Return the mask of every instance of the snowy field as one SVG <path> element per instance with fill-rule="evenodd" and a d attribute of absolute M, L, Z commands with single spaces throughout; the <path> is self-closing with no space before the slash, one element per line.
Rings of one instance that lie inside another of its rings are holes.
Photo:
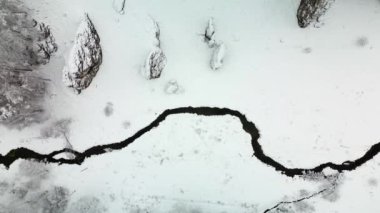
<path fill-rule="evenodd" d="M 380 142 L 379 80 L 380 76 L 380 2 L 376 0 L 336 0 L 318 23 L 302 29 L 297 24 L 298 0 L 208 0 L 200 1 L 178 0 L 126 0 L 123 8 L 121 0 L 35 0 L 22 2 L 33 18 L 50 26 L 58 48 L 46 65 L 39 66 L 35 71 L 47 79 L 48 91 L 44 103 L 48 119 L 21 129 L 0 125 L 0 154 L 4 156 L 13 149 L 24 147 L 44 155 L 65 148 L 82 152 L 92 147 L 122 141 L 148 125 L 167 109 L 202 106 L 228 108 L 244 114 L 260 131 L 259 143 L 266 155 L 288 168 L 313 168 L 328 161 L 338 164 L 360 158 L 375 144 Z M 191 114 L 169 115 L 160 125 L 138 138 L 126 148 L 87 158 L 81 165 L 46 163 L 18 160 L 8 167 L 0 166 L 0 213 L 43 212 L 71 212 L 75 213 L 96 212 L 172 212 L 196 213 L 233 212 L 267 212 L 380 213 L 380 159 L 378 155 L 352 171 L 336 171 L 328 168 L 321 172 L 290 177 L 256 159 L 249 135 L 242 129 L 243 124 L 234 116 L 206 116 Z M 87 12 L 99 35 L 103 58 L 97 74 L 88 88 L 78 94 L 63 83 L 62 74 L 71 54 L 77 32 Z M 166 56 L 166 65 L 159 78 L 148 80 L 141 73 L 148 55 L 157 45 L 155 21 L 160 27 L 160 47 Z M 214 51 L 204 42 L 204 34 L 210 17 L 214 20 L 216 41 L 225 45 L 223 65 L 215 71 L 209 66 Z M 59 157 L 70 160 L 71 154 L 62 153 Z"/>

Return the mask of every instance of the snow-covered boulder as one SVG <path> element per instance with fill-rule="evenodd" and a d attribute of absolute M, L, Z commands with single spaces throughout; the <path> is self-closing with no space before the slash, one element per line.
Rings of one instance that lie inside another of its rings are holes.
<path fill-rule="evenodd" d="M 226 47 L 225 47 L 224 43 L 220 43 L 215 46 L 214 50 L 210 63 L 210 67 L 214 70 L 220 69 L 223 64 L 224 59 L 226 51 Z"/>
<path fill-rule="evenodd" d="M 162 72 L 166 65 L 167 61 L 167 59 L 162 49 L 161 48 L 161 42 L 160 37 L 161 33 L 160 28 L 157 22 L 153 19 L 154 29 L 154 36 L 155 34 L 154 42 L 154 46 L 152 50 L 149 54 L 146 60 L 144 65 L 141 70 L 141 74 L 147 79 L 155 79 L 160 77 Z"/>
<path fill-rule="evenodd" d="M 155 47 L 149 54 L 144 66 L 143 67 L 141 72 L 143 76 L 147 79 L 155 79 L 160 77 L 162 72 L 166 65 L 167 60 L 166 57 L 161 48 L 157 47 Z"/>
<path fill-rule="evenodd" d="M 63 80 L 67 87 L 71 87 L 79 94 L 83 90 L 87 88 L 91 83 L 93 79 L 96 75 L 102 62 L 102 50 L 100 44 L 100 39 L 95 27 L 87 14 L 85 14 L 85 18 L 81 23 L 78 30 L 74 45 L 70 53 L 67 64 L 63 71 Z"/>
<path fill-rule="evenodd" d="M 213 47 L 215 44 L 216 43 L 215 38 L 215 31 L 214 22 L 213 18 L 210 18 L 208 22 L 208 24 L 205 30 L 204 37 L 204 41 L 210 46 L 208 47 Z"/>
<path fill-rule="evenodd" d="M 224 56 L 225 56 L 226 48 L 223 42 L 217 41 L 215 39 L 215 32 L 214 19 L 210 18 L 207 26 L 204 33 L 204 40 L 213 51 L 212 56 L 210 61 L 210 65 L 211 69 L 215 71 L 216 70 L 220 68 L 223 64 Z"/>
<path fill-rule="evenodd" d="M 335 0 L 301 0 L 297 13 L 298 25 L 302 28 L 304 28 L 308 26 L 312 23 L 318 23 L 321 16 L 324 15 L 334 1 Z"/>

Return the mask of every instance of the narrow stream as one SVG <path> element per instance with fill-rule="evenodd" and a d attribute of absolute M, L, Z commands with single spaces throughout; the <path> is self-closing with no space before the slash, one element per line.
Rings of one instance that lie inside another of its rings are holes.
<path fill-rule="evenodd" d="M 238 111 L 226 108 L 204 107 L 179 107 L 181 108 L 168 109 L 161 113 L 152 123 L 138 131 L 132 136 L 120 142 L 113 143 L 91 147 L 83 152 L 79 152 L 71 149 L 64 149 L 53 152 L 49 154 L 40 154 L 26 148 L 19 148 L 11 150 L 4 156 L 0 154 L 0 164 L 3 164 L 7 168 L 18 159 L 33 160 L 46 163 L 69 164 L 82 164 L 87 158 L 98 155 L 125 148 L 146 133 L 157 127 L 170 115 L 183 114 L 193 114 L 201 116 L 223 116 L 228 115 L 233 116 L 239 119 L 242 125 L 243 130 L 250 135 L 254 155 L 258 160 L 280 172 L 284 175 L 291 177 L 304 175 L 310 173 L 321 173 L 326 167 L 339 172 L 354 170 L 370 160 L 380 152 L 380 142 L 374 145 L 361 157 L 352 161 L 346 161 L 341 164 L 337 164 L 330 162 L 323 163 L 313 168 L 288 168 L 265 154 L 258 140 L 260 138 L 260 134 L 254 123 L 248 120 L 245 115 Z M 71 153 L 74 157 L 71 159 L 66 159 L 62 158 L 56 159 L 55 156 L 63 153 Z"/>

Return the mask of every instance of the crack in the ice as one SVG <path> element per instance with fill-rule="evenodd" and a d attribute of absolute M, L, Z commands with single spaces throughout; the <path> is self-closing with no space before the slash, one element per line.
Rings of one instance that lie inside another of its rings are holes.
<path fill-rule="evenodd" d="M 326 192 L 330 192 L 329 194 L 333 193 L 335 190 L 337 186 L 338 175 L 333 181 L 332 181 L 331 186 L 330 186 L 320 190 L 310 195 L 299 198 L 295 200 L 289 201 L 282 201 L 278 203 L 274 206 L 270 208 L 265 210 L 263 213 L 267 213 L 271 212 L 276 209 L 283 205 L 299 203 L 300 202 L 311 199 L 319 195 L 322 195 L 326 193 Z"/>
<path fill-rule="evenodd" d="M 115 150 L 123 149 L 148 132 L 157 127 L 170 115 L 183 114 L 193 114 L 201 116 L 224 116 L 229 115 L 238 118 L 242 125 L 243 130 L 251 136 L 251 142 L 254 153 L 253 155 L 260 161 L 289 177 L 300 176 L 311 173 L 321 173 L 324 169 L 329 168 L 338 172 L 349 171 L 354 170 L 370 160 L 380 152 L 380 143 L 375 144 L 361 157 L 353 161 L 346 161 L 340 164 L 329 162 L 321 164 L 313 168 L 288 168 L 265 154 L 259 142 L 260 134 L 254 123 L 248 120 L 245 115 L 238 111 L 227 108 L 205 107 L 179 107 L 181 108 L 168 109 L 161 113 L 152 123 L 136 132 L 134 135 L 120 142 L 94 146 L 88 149 L 83 152 L 79 152 L 68 148 L 52 152 L 49 154 L 42 154 L 23 147 L 14 149 L 10 151 L 5 155 L 0 155 L 0 164 L 3 164 L 7 168 L 18 159 L 25 159 L 34 160 L 47 163 L 70 164 L 81 164 L 88 158 L 93 156 L 103 154 Z M 63 153 L 69 153 L 73 154 L 74 158 L 68 159 L 61 158 L 57 159 L 53 157 Z"/>
<path fill-rule="evenodd" d="M 271 211 L 276 209 L 282 205 L 291 204 L 292 204 L 306 200 L 310 199 L 323 193 L 327 191 L 328 190 L 330 189 L 326 188 L 322 190 L 321 190 L 310 195 L 305 197 L 300 198 L 296 200 L 290 201 L 283 201 L 277 204 L 271 208 L 265 210 L 264 213 L 266 213 L 271 212 Z"/>

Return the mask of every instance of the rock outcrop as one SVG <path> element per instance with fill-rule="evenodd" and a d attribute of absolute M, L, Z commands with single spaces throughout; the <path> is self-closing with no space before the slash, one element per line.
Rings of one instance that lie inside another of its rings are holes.
<path fill-rule="evenodd" d="M 313 23 L 317 23 L 321 20 L 320 19 L 326 12 L 330 7 L 334 0 L 301 0 L 297 13 L 298 24 L 301 28 L 305 28 L 311 24 Z"/>
<path fill-rule="evenodd" d="M 83 90 L 87 88 L 91 83 L 93 79 L 96 75 L 102 62 L 102 50 L 100 44 L 100 39 L 95 27 L 87 14 L 85 14 L 85 18 L 80 25 L 78 30 L 74 45 L 70 53 L 67 64 L 63 71 L 63 80 L 66 86 L 73 88 L 75 92 L 79 94 Z"/>
<path fill-rule="evenodd" d="M 24 8 L 20 2 L 4 0 L 0 2 L 0 123 L 11 127 L 22 128 L 30 124 L 44 120 L 44 111 L 43 102 L 47 87 L 46 83 L 47 79 L 32 71 L 39 65 L 48 63 L 52 54 L 57 51 L 57 45 L 51 32 L 49 26 L 42 23 L 38 23 L 28 15 L 28 11 Z"/>

